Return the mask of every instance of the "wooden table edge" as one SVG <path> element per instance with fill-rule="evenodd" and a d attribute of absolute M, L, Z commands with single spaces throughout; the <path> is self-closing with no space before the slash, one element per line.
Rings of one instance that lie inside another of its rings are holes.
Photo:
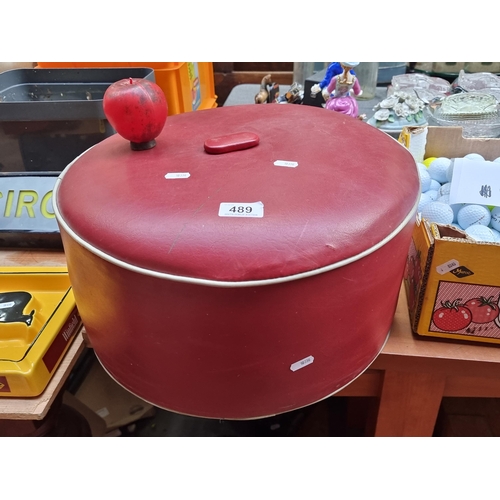
<path fill-rule="evenodd" d="M 70 374 L 80 356 L 86 348 L 86 346 L 83 336 L 83 327 L 82 327 L 71 344 L 42 394 L 36 397 L 26 398 L 0 397 L 0 419 L 21 420 L 42 420 L 47 414 L 50 408 Z"/>

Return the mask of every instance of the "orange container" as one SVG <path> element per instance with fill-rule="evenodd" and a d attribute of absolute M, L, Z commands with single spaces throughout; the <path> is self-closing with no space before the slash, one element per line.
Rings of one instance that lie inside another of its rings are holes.
<path fill-rule="evenodd" d="M 156 83 L 162 88 L 167 100 L 169 111 L 169 116 L 199 109 L 208 109 L 217 107 L 214 82 L 213 67 L 212 62 L 89 62 L 37 62 L 37 68 L 84 68 L 107 67 L 148 67 L 154 70 Z"/>

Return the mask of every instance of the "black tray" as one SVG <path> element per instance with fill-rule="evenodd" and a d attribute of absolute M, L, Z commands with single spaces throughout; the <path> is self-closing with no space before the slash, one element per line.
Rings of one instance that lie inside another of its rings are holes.
<path fill-rule="evenodd" d="M 149 68 L 126 68 L 41 69 L 22 69 L 10 70 L 0 73 L 0 247 L 62 248 L 61 238 L 55 219 L 49 221 L 42 217 L 39 205 L 43 196 L 51 189 L 59 174 L 69 163 L 86 150 L 116 132 L 105 118 L 102 103 L 104 92 L 113 82 L 128 78 L 143 78 L 155 82 L 154 71 Z M 19 215 L 15 215 L 22 191 L 37 192 L 37 201 L 33 206 L 34 213 L 28 214 L 25 205 Z"/>
<path fill-rule="evenodd" d="M 127 67 L 123 68 L 36 69 L 20 69 L 10 70 L 0 73 L 0 121 L 31 121 L 66 120 L 105 119 L 102 106 L 103 95 L 106 90 L 113 82 L 128 78 L 142 78 L 155 81 L 154 70 L 150 68 L 141 68 Z"/>

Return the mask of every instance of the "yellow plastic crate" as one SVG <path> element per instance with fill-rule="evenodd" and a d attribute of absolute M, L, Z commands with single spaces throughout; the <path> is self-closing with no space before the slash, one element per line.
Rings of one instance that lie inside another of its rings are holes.
<path fill-rule="evenodd" d="M 60 362 L 82 325 L 76 306 L 66 268 L 56 268 L 34 267 L 32 268 L 0 268 L 0 397 L 24 397 L 37 396 L 43 392 Z"/>

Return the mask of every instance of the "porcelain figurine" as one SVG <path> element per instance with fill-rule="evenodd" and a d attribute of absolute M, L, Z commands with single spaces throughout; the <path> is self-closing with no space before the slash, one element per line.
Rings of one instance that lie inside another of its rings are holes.
<path fill-rule="evenodd" d="M 354 96 L 358 96 L 362 94 L 362 90 L 357 77 L 349 72 L 359 64 L 358 62 L 341 62 L 342 73 L 333 77 L 327 87 L 329 97 L 325 105 L 325 109 L 339 112 L 357 118 L 359 113 L 357 101 Z"/>
<path fill-rule="evenodd" d="M 313 99 L 320 91 L 325 101 L 331 96 L 327 89 L 328 84 L 331 82 L 332 78 L 342 73 L 343 70 L 339 62 L 332 62 L 327 68 L 325 76 L 321 82 L 314 84 L 311 88 L 310 94 Z M 351 74 L 355 75 L 354 70 L 349 70 Z"/>

